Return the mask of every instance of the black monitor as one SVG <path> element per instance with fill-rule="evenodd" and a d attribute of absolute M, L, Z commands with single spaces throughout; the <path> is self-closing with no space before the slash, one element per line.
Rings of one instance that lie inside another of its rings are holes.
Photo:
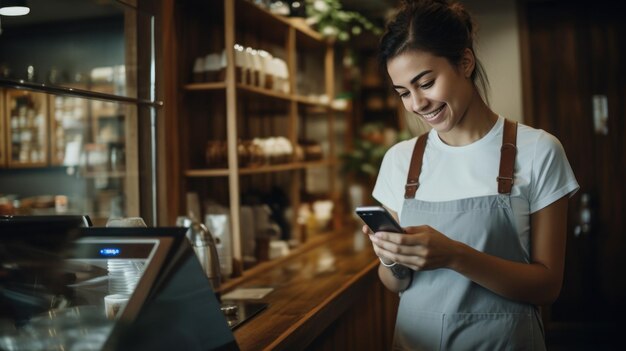
<path fill-rule="evenodd" d="M 64 300 L 65 305 L 48 312 L 35 315 L 31 314 L 14 333 L 0 339 L 20 341 L 20 327 L 29 327 L 31 331 L 52 326 L 57 328 L 56 335 L 62 335 L 67 348 L 115 350 L 170 350 L 174 349 L 195 350 L 238 350 L 237 344 L 221 310 L 219 302 L 190 244 L 185 238 L 186 228 L 92 228 L 80 228 L 69 235 L 72 244 L 65 247 L 61 263 L 56 262 L 54 271 L 66 279 L 62 285 L 65 289 L 57 299 Z M 104 299 L 113 295 L 127 296 L 121 308 L 116 313 L 109 303 L 106 308 Z M 133 279 L 122 278 L 121 285 L 109 285 L 115 280 L 111 273 L 124 271 L 123 276 Z M 51 339 L 51 343 L 58 343 L 61 338 L 42 335 L 42 342 Z M 130 285 L 129 290 L 117 295 L 119 287 L 123 290 Z"/>
<path fill-rule="evenodd" d="M 66 225 L 69 227 L 92 227 L 93 225 L 89 215 L 0 215 L 0 225 L 8 224 L 9 225 L 12 223 L 16 225 L 23 224 L 30 225 L 34 225 L 38 224 L 43 225 Z"/>

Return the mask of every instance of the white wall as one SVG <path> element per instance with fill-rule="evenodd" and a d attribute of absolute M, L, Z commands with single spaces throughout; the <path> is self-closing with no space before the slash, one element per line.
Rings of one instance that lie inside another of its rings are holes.
<path fill-rule="evenodd" d="M 521 63 L 518 20 L 515 0 L 462 0 L 472 15 L 477 24 L 478 34 L 475 50 L 485 69 L 491 85 L 489 99 L 493 111 L 501 115 L 521 122 L 524 120 L 523 113 Z"/>

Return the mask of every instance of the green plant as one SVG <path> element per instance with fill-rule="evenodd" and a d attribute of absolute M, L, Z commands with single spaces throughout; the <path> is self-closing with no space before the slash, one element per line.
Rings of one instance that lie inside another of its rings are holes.
<path fill-rule="evenodd" d="M 382 29 L 375 25 L 359 13 L 352 11 L 344 11 L 339 0 L 307 0 L 307 5 L 306 9 L 307 15 L 307 23 L 317 29 L 323 36 L 336 38 L 340 41 L 347 41 L 352 36 L 360 35 L 364 29 L 372 32 L 376 35 L 382 34 Z"/>
<path fill-rule="evenodd" d="M 394 144 L 402 140 L 410 138 L 409 131 L 398 132 L 394 129 L 386 127 L 381 123 L 369 123 L 363 125 L 354 141 L 352 150 L 341 155 L 343 161 L 342 170 L 345 174 L 349 175 L 356 181 L 371 184 L 375 179 L 378 174 L 383 158 L 388 149 Z"/>

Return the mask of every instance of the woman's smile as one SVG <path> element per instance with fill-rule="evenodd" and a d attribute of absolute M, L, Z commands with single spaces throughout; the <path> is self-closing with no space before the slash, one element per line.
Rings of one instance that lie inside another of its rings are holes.
<path fill-rule="evenodd" d="M 444 111 L 447 104 L 443 104 L 442 106 L 431 112 L 424 114 L 419 114 L 429 123 L 435 124 L 439 122 L 440 122 L 444 115 Z"/>

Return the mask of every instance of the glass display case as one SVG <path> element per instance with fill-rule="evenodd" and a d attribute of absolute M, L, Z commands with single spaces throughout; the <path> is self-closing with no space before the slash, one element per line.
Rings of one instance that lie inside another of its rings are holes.
<path fill-rule="evenodd" d="M 31 224 L 12 225 L 0 221 L 1 234 L 0 251 L 7 254 L 0 272 L 2 291 L 0 295 L 0 350 L 114 350 L 167 349 L 167 345 L 187 350 L 238 349 L 221 307 L 185 235 L 186 228 L 85 228 L 68 230 L 68 225 L 57 224 L 43 234 L 40 226 Z"/>
<path fill-rule="evenodd" d="M 131 1 L 65 0 L 62 13 L 55 2 L 41 1 L 30 3 L 31 13 L 25 16 L 3 18 L 0 40 L 0 124 L 4 130 L 0 139 L 0 203 L 6 204 L 0 213 L 32 215 L 69 214 L 89 214 L 96 226 L 103 226 L 111 218 L 142 216 L 148 224 L 158 223 L 156 207 L 156 122 L 161 102 L 156 100 L 156 80 L 159 70 L 154 63 L 156 59 L 155 15 L 150 1 Z"/>

